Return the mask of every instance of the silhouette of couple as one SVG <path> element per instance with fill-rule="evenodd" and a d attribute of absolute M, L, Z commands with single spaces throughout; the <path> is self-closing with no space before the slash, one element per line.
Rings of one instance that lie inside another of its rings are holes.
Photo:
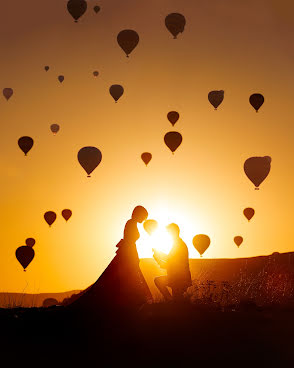
<path fill-rule="evenodd" d="M 137 206 L 133 211 L 131 219 L 127 221 L 124 230 L 124 237 L 117 245 L 116 255 L 97 281 L 87 289 L 81 293 L 81 295 L 72 305 L 78 307 L 91 308 L 95 308 L 100 306 L 109 310 L 120 309 L 137 309 L 147 303 L 153 303 L 152 295 L 140 268 L 136 243 L 140 236 L 137 225 L 145 221 L 148 216 L 147 210 L 141 206 Z M 166 228 L 171 234 L 173 238 L 173 247 L 168 255 L 153 249 L 154 254 L 154 258 L 161 267 L 167 269 L 167 276 L 156 277 L 154 281 L 156 286 L 167 301 L 179 301 L 183 298 L 183 294 L 191 284 L 191 279 L 187 246 L 179 236 L 180 230 L 176 224 L 171 224 Z M 172 288 L 172 294 L 169 292 L 168 287 Z"/>

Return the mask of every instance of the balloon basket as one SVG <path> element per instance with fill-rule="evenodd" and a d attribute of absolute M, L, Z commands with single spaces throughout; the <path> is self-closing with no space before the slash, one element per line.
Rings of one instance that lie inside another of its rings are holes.
<path fill-rule="evenodd" d="M 92 176 L 88 175 L 86 176 L 89 178 Z"/>
<path fill-rule="evenodd" d="M 258 186 L 257 188 L 256 186 L 255 190 L 259 190 Z"/>

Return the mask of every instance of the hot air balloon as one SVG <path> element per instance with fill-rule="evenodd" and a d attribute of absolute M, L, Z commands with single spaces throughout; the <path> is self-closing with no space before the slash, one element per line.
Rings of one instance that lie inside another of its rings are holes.
<path fill-rule="evenodd" d="M 19 138 L 18 143 L 19 146 L 22 151 L 23 151 L 26 157 L 27 154 L 33 146 L 34 142 L 32 138 L 27 136 L 22 136 L 24 137 Z"/>
<path fill-rule="evenodd" d="M 255 185 L 255 189 L 258 190 L 261 183 L 265 180 L 269 173 L 271 168 L 271 157 L 267 156 L 263 156 L 265 157 L 252 157 L 247 159 L 244 164 L 244 169 L 245 173 L 251 182 Z"/>
<path fill-rule="evenodd" d="M 128 55 L 132 52 L 139 42 L 139 36 L 136 31 L 127 29 L 126 30 L 122 30 L 117 36 L 117 41 L 119 45 L 125 53 L 128 58 L 130 56 Z"/>
<path fill-rule="evenodd" d="M 150 161 L 152 158 L 152 154 L 148 152 L 145 152 L 141 154 L 141 157 L 146 166 L 147 166 Z"/>
<path fill-rule="evenodd" d="M 97 6 L 93 6 L 95 7 L 93 8 L 96 14 L 97 13 L 100 11 L 100 6 L 96 5 Z"/>
<path fill-rule="evenodd" d="M 165 134 L 164 139 L 164 141 L 167 146 L 172 152 L 174 155 L 175 150 L 179 147 L 182 142 L 182 136 L 180 133 L 173 131 Z"/>
<path fill-rule="evenodd" d="M 87 2 L 84 0 L 69 0 L 67 4 L 67 7 L 68 11 L 74 19 L 76 23 L 80 17 L 86 12 L 87 8 Z"/>
<path fill-rule="evenodd" d="M 16 257 L 19 262 L 22 266 L 24 270 L 25 272 L 26 270 L 26 269 L 33 259 L 35 254 L 35 253 L 32 247 L 28 246 L 20 246 L 16 251 Z"/>
<path fill-rule="evenodd" d="M 217 108 L 222 102 L 224 98 L 224 91 L 222 90 L 216 90 L 208 93 L 208 99 L 210 103 L 214 106 L 215 110 L 217 110 Z"/>
<path fill-rule="evenodd" d="M 80 164 L 84 169 L 88 175 L 89 178 L 91 176 L 90 175 L 93 171 L 100 163 L 102 159 L 102 154 L 100 150 L 98 148 L 89 146 L 88 147 L 84 147 L 78 151 L 78 160 Z"/>
<path fill-rule="evenodd" d="M 263 104 L 264 102 L 264 98 L 262 94 L 257 93 L 250 95 L 249 101 L 250 103 L 256 111 L 257 113 L 259 109 Z"/>
<path fill-rule="evenodd" d="M 52 130 L 53 135 L 56 135 L 59 130 L 60 130 L 60 126 L 57 124 L 53 124 L 50 126 L 51 132 Z"/>
<path fill-rule="evenodd" d="M 61 84 L 64 80 L 64 76 L 63 75 L 59 75 L 58 78 L 58 79 Z"/>
<path fill-rule="evenodd" d="M 49 70 L 49 66 L 45 66 L 44 68 L 46 72 Z"/>
<path fill-rule="evenodd" d="M 234 239 L 235 244 L 239 247 L 242 243 L 243 241 L 243 237 L 239 236 L 235 236 Z"/>
<path fill-rule="evenodd" d="M 7 101 L 12 97 L 13 93 L 13 89 L 11 88 L 4 88 L 3 90 L 3 94 Z"/>
<path fill-rule="evenodd" d="M 158 225 L 158 224 L 156 220 L 148 219 L 150 220 L 146 220 L 143 224 L 143 226 L 146 232 L 150 235 L 152 235 L 153 232 L 157 229 Z"/>
<path fill-rule="evenodd" d="M 44 214 L 44 218 L 47 223 L 48 223 L 49 227 L 51 227 L 51 226 L 55 221 L 57 217 L 56 213 L 52 211 L 48 211 Z"/>
<path fill-rule="evenodd" d="M 27 238 L 25 242 L 27 246 L 32 247 L 35 245 L 35 241 L 36 242 L 34 238 Z"/>
<path fill-rule="evenodd" d="M 62 215 L 63 217 L 66 221 L 67 222 L 70 218 L 72 215 L 72 211 L 69 209 L 65 209 L 62 211 Z"/>
<path fill-rule="evenodd" d="M 206 251 L 210 244 L 210 240 L 209 236 L 203 234 L 199 234 L 195 236 L 194 235 L 193 241 L 192 241 L 195 248 L 199 253 L 202 258 L 203 253 Z"/>
<path fill-rule="evenodd" d="M 58 305 L 60 303 L 54 298 L 46 298 L 43 302 L 42 307 L 47 308 Z"/>
<path fill-rule="evenodd" d="M 110 94 L 113 98 L 115 101 L 116 102 L 118 101 L 121 96 L 122 96 L 124 92 L 124 88 L 120 85 L 112 85 L 109 89 Z"/>
<path fill-rule="evenodd" d="M 170 111 L 167 115 L 167 117 L 169 121 L 172 125 L 173 127 L 178 120 L 179 118 L 179 113 L 175 111 Z"/>
<path fill-rule="evenodd" d="M 99 72 L 98 71 L 94 71 L 93 74 L 96 78 L 99 74 Z"/>
<path fill-rule="evenodd" d="M 178 34 L 183 32 L 185 27 L 186 22 L 185 18 L 182 14 L 176 13 L 170 13 L 165 19 L 165 24 L 170 33 L 174 36 L 174 39 L 176 39 Z"/>
<path fill-rule="evenodd" d="M 243 211 L 244 216 L 246 217 L 249 222 L 254 215 L 255 213 L 255 210 L 252 208 L 245 208 Z"/>

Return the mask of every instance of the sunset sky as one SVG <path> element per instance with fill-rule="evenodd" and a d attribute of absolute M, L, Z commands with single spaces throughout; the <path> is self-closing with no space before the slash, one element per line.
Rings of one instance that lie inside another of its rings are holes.
<path fill-rule="evenodd" d="M 0 88 L 11 87 L 15 93 L 8 102 L 0 95 L 1 138 L 0 152 L 1 222 L 0 292 L 55 292 L 85 288 L 95 281 L 113 257 L 125 224 L 137 204 L 145 205 L 151 218 L 157 219 L 163 225 L 175 221 L 180 227 L 182 237 L 188 246 L 191 259 L 200 256 L 191 243 L 193 236 L 203 232 L 211 237 L 211 245 L 203 256 L 207 258 L 249 257 L 293 250 L 294 126 L 293 118 L 294 6 L 291 0 L 176 0 L 89 0 L 87 11 L 76 25 L 66 9 L 67 0 L 12 0 L 1 3 L 0 44 L 1 55 Z M 257 192 L 244 173 L 243 162 L 251 156 L 272 156 L 271 173 Z M 96 146 L 102 151 L 102 162 L 89 179 L 78 162 L 76 153 L 84 146 Z M 124 29 L 136 29 L 141 41 L 128 59 L 116 42 L 117 34 Z M 36 239 L 34 259 L 25 273 L 15 257 L 15 251 L 29 236 Z M 165 16 L 175 11 L 186 17 L 186 29 L 175 41 L 164 25 Z M 172 129 L 182 133 L 183 142 L 173 156 L 164 143 L 163 136 Z M 216 112 L 206 98 L 210 90 L 225 90 L 224 100 Z M 35 144 L 26 158 L 18 146 L 18 138 L 26 135 L 34 138 Z M 257 114 L 249 103 L 249 96 L 255 92 L 264 94 L 265 102 Z M 121 84 L 125 91 L 118 103 L 114 102 L 108 91 L 111 84 Z M 151 246 L 143 233 L 139 249 L 141 257 L 152 257 Z M 42 215 L 50 210 L 57 212 L 57 219 L 50 229 Z M 181 117 L 173 128 L 165 116 L 171 110 L 179 111 Z M 256 216 L 249 223 L 242 214 L 244 207 L 254 207 Z M 153 158 L 146 169 L 140 157 L 144 151 L 152 152 Z M 68 223 L 60 216 L 63 208 L 70 208 L 74 213 Z M 233 241 L 235 235 L 242 235 L 245 241 L 238 249 Z M 60 124 L 60 132 L 54 137 L 50 130 L 50 124 Z M 98 15 L 92 10 L 95 5 L 102 7 Z M 61 85 L 56 78 L 64 74 L 65 80 Z M 93 70 L 99 70 L 99 77 L 93 77 Z M 50 71 L 44 72 L 44 65 L 50 65 Z"/>

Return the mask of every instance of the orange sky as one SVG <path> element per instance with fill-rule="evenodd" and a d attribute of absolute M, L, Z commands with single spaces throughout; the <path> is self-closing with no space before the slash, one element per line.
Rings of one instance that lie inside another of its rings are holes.
<path fill-rule="evenodd" d="M 293 133 L 293 63 L 294 7 L 290 1 L 263 0 L 165 1 L 126 0 L 88 1 L 88 11 L 76 25 L 66 9 L 67 1 L 53 0 L 45 2 L 12 0 L 2 5 L 0 89 L 10 87 L 15 90 L 11 100 L 0 99 L 1 132 L 0 175 L 2 193 L 0 217 L 1 228 L 0 291 L 51 292 L 85 288 L 97 278 L 113 257 L 116 243 L 121 239 L 124 225 L 136 204 L 143 204 L 148 210 L 151 217 L 180 224 L 182 238 L 188 243 L 190 257 L 200 257 L 191 244 L 192 236 L 204 232 L 211 237 L 211 245 L 204 257 L 245 257 L 293 250 Z M 258 192 L 243 173 L 243 163 L 249 156 L 272 156 L 272 168 L 270 174 Z M 98 147 L 102 153 L 102 161 L 89 180 L 77 160 L 78 149 L 88 145 Z M 165 115 L 169 110 L 179 111 L 181 117 L 174 128 L 183 135 L 183 143 L 173 156 L 163 142 L 164 133 L 173 130 Z M 26 237 L 34 237 L 36 255 L 25 274 L 15 257 L 15 248 L 24 244 Z M 136 30 L 141 39 L 128 60 L 116 41 L 117 33 L 127 28 Z M 184 33 L 174 40 L 163 24 L 165 16 L 172 12 L 183 13 L 187 22 Z M 208 91 L 222 88 L 225 92 L 224 101 L 217 111 L 207 102 Z M 33 137 L 35 144 L 26 158 L 16 143 L 23 134 Z M 265 102 L 257 115 L 247 101 L 254 91 L 265 95 Z M 108 92 L 111 84 L 123 84 L 125 93 L 116 105 Z M 57 212 L 58 218 L 50 229 L 42 216 L 48 209 Z M 249 224 L 241 212 L 248 206 L 255 207 L 256 215 Z M 152 152 L 153 158 L 147 169 L 139 157 L 143 151 Z M 60 214 L 64 208 L 71 208 L 74 214 L 67 224 Z M 233 242 L 234 235 L 243 235 L 244 241 L 239 250 Z M 54 137 L 49 128 L 55 122 L 61 126 L 60 132 Z M 59 74 L 66 76 L 62 85 L 56 80 Z M 92 9 L 97 3 L 102 10 L 96 15 Z M 91 73 L 96 69 L 101 74 L 95 79 Z M 51 67 L 47 74 L 43 69 L 46 64 Z M 148 251 L 141 251 L 141 255 L 149 255 Z"/>

